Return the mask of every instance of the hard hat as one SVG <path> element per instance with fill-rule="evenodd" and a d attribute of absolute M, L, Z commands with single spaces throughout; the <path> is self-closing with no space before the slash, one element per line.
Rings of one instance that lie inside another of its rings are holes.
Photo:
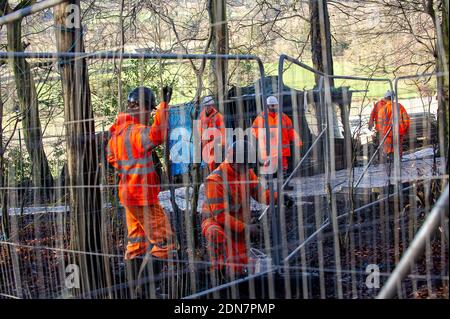
<path fill-rule="evenodd" d="M 156 100 L 155 96 L 153 92 L 150 88 L 146 87 L 136 87 L 129 93 L 128 98 L 128 102 L 137 104 L 142 105 L 148 110 L 153 109 L 156 107 Z"/>
<path fill-rule="evenodd" d="M 278 99 L 274 96 L 269 96 L 267 99 L 267 105 L 278 105 L 279 103 L 278 104 Z"/>
<path fill-rule="evenodd" d="M 205 106 L 214 105 L 214 98 L 211 96 L 208 96 L 204 97 L 202 101 L 202 105 Z"/>
<path fill-rule="evenodd" d="M 385 94 L 384 98 L 387 99 L 391 99 L 391 98 L 395 97 L 395 94 L 389 90 L 385 93 Z"/>
<path fill-rule="evenodd" d="M 228 148 L 226 156 L 227 161 L 234 163 L 239 163 L 249 165 L 247 166 L 251 167 L 257 166 L 256 165 L 257 160 L 255 146 L 254 148 L 253 144 L 243 139 L 240 139 L 236 141 Z"/>

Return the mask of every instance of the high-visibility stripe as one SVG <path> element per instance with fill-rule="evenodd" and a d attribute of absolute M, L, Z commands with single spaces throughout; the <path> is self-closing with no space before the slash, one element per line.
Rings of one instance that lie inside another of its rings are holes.
<path fill-rule="evenodd" d="M 224 202 L 224 198 L 222 197 L 219 197 L 215 198 L 206 198 L 204 202 L 206 204 L 220 204 Z"/>
<path fill-rule="evenodd" d="M 225 173 L 221 170 L 215 170 L 210 174 L 208 178 L 212 176 L 217 176 L 221 178 L 222 179 L 222 186 L 226 188 L 228 196 L 224 195 L 223 197 L 216 197 L 212 198 L 206 197 L 204 203 L 208 205 L 214 205 L 214 204 L 218 205 L 222 204 L 224 206 L 228 204 L 228 211 L 231 212 L 236 212 L 241 208 L 241 204 L 232 204 L 233 202 L 232 193 L 230 188 L 224 185 L 223 186 L 224 180 L 223 173 Z M 219 208 L 221 209 L 216 209 L 214 210 L 208 209 L 209 213 L 214 214 L 212 215 L 216 216 L 221 213 L 225 212 L 225 208 L 223 209 Z M 210 181 L 218 183 L 219 181 L 213 179 Z"/>
<path fill-rule="evenodd" d="M 255 129 L 259 129 L 264 130 L 265 128 L 265 126 L 263 126 L 253 125 L 252 128 Z M 277 129 L 280 127 L 276 124 L 273 124 L 268 126 L 270 127 L 268 128 L 273 129 Z M 281 128 L 284 129 L 289 129 L 287 130 L 293 129 L 293 127 L 289 125 L 289 126 L 282 125 Z"/>
<path fill-rule="evenodd" d="M 153 166 L 153 160 L 151 156 L 147 157 L 149 158 L 142 158 L 123 160 L 117 160 L 118 165 L 121 166 L 133 166 L 140 165 L 144 166 L 148 164 L 152 164 Z"/>
<path fill-rule="evenodd" d="M 150 173 L 155 172 L 155 170 L 153 166 L 150 166 L 146 167 L 137 167 L 126 169 L 123 168 L 119 169 L 119 173 L 127 175 L 145 175 Z"/>
<path fill-rule="evenodd" d="M 222 178 L 223 180 L 223 174 L 222 170 L 216 170 L 212 172 L 212 174 L 211 172 L 209 176 L 218 176 Z"/>
<path fill-rule="evenodd" d="M 274 125 L 269 125 L 269 129 L 270 128 L 278 129 L 279 128 L 278 124 L 272 124 Z M 292 126 L 288 126 L 282 125 L 281 128 L 284 129 L 292 129 Z"/>
<path fill-rule="evenodd" d="M 167 247 L 168 243 L 167 241 L 163 241 L 163 242 L 153 244 L 153 245 L 163 249 Z"/>
<path fill-rule="evenodd" d="M 224 210 L 226 209 L 215 209 L 217 210 L 212 210 L 211 213 L 215 216 L 216 216 L 226 211 Z"/>
<path fill-rule="evenodd" d="M 125 151 L 127 159 L 117 159 L 117 165 L 122 166 L 121 170 L 122 172 L 128 170 L 123 166 L 133 166 L 140 165 L 144 166 L 150 164 L 149 167 L 153 167 L 153 160 L 152 156 L 145 158 L 134 158 L 132 150 L 131 135 L 132 129 L 132 125 L 129 125 L 126 130 L 125 138 L 124 143 Z M 149 134 L 149 128 L 144 128 L 141 133 L 141 140 L 146 143 L 148 143 L 144 141 L 147 140 L 151 143 L 148 136 Z M 152 170 L 147 168 L 147 172 L 148 171 Z"/>
<path fill-rule="evenodd" d="M 147 240 L 145 236 L 139 236 L 137 237 L 128 237 L 127 239 L 129 243 L 145 243 Z"/>
<path fill-rule="evenodd" d="M 232 212 L 237 212 L 241 207 L 241 205 L 239 204 L 235 204 L 237 205 L 230 205 L 229 210 Z"/>
<path fill-rule="evenodd" d="M 132 151 L 131 139 L 131 135 L 132 125 L 129 125 L 126 130 L 125 138 L 124 142 L 125 144 L 125 148 L 127 159 L 129 159 L 129 160 L 134 158 Z"/>
<path fill-rule="evenodd" d="M 147 127 L 147 128 L 142 129 L 141 134 L 141 140 L 142 146 L 144 150 L 149 150 L 157 146 L 153 143 L 152 142 L 150 138 L 150 128 Z"/>
<path fill-rule="evenodd" d="M 224 212 L 225 212 L 225 208 L 220 208 L 218 209 L 209 209 L 208 211 L 214 215 L 215 216 L 216 216 Z M 229 207 L 229 211 L 232 212 L 237 212 L 241 207 L 240 203 L 239 205 L 232 205 Z"/>

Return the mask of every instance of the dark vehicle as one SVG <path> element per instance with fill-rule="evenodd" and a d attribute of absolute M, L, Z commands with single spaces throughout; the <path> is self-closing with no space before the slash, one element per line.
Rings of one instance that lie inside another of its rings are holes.
<path fill-rule="evenodd" d="M 260 80 L 254 84 L 246 87 L 234 87 L 229 90 L 224 108 L 225 112 L 224 116 L 227 127 L 235 128 L 240 127 L 244 129 L 251 127 L 253 121 L 261 111 L 261 106 L 257 99 L 261 95 Z M 303 157 L 312 144 L 314 139 L 313 133 L 310 129 L 305 114 L 305 101 L 309 104 L 318 104 L 320 99 L 320 91 L 315 88 L 309 91 L 296 90 L 284 84 L 282 90 L 283 108 L 283 112 L 299 125 L 299 134 L 303 142 L 300 157 Z M 323 172 L 323 143 L 317 143 L 312 153 L 316 155 L 307 157 L 298 173 L 303 176 L 314 175 Z M 344 137 L 338 128 L 335 133 L 334 146 L 335 144 L 335 165 L 337 170 L 342 169 L 346 167 L 345 158 L 345 148 Z M 331 88 L 331 99 L 334 107 L 341 108 L 351 102 L 351 92 L 347 88 Z M 266 95 L 278 95 L 278 76 L 268 76 L 263 80 L 264 90 Z M 295 156 L 289 157 L 289 165 L 288 172 L 292 171 L 296 165 Z M 336 117 L 336 124 L 341 119 Z M 290 148 L 293 155 L 294 149 Z M 305 100 L 305 94 L 309 95 Z"/>

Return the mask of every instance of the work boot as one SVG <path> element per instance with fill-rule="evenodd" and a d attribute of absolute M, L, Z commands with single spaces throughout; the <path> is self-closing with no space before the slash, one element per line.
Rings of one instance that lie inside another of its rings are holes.
<path fill-rule="evenodd" d="M 140 258 L 134 258 L 130 260 L 126 260 L 125 265 L 125 269 L 126 277 L 130 291 L 130 297 L 133 299 L 141 299 L 143 298 L 141 290 L 139 287 L 138 276 L 140 268 L 142 263 L 142 259 Z"/>
<path fill-rule="evenodd" d="M 141 279 L 143 282 L 142 287 L 144 295 L 149 298 L 166 299 L 169 297 L 168 290 L 169 277 L 171 276 L 170 269 L 172 264 L 175 272 L 177 266 L 177 262 L 171 262 L 171 260 L 178 260 L 177 251 L 174 251 L 169 253 L 168 259 L 159 259 L 151 257 L 147 259 L 145 268 L 141 275 Z"/>
<path fill-rule="evenodd" d="M 167 267 L 167 262 L 155 259 L 151 257 L 146 260 L 140 259 L 132 264 L 132 270 L 134 273 L 135 282 L 134 289 L 134 298 L 138 299 L 142 299 L 155 297 L 158 299 L 164 299 L 164 285 L 165 279 L 161 277 L 164 271 Z M 142 265 L 146 262 L 144 267 L 141 271 Z"/>
<path fill-rule="evenodd" d="M 145 267 L 141 273 L 140 278 L 140 284 L 138 290 L 143 298 L 168 299 L 167 289 L 168 275 L 168 262 L 165 260 L 160 260 L 151 258 L 148 259 Z"/>
<path fill-rule="evenodd" d="M 155 294 L 157 299 L 168 299 L 167 287 L 168 281 L 168 263 L 167 261 L 159 260 L 154 260 L 153 263 L 153 269 L 155 289 Z"/>

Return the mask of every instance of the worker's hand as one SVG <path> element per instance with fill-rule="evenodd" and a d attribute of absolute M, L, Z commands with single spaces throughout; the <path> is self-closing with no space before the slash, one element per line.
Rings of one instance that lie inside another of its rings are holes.
<path fill-rule="evenodd" d="M 368 126 L 369 131 L 370 130 L 373 130 L 374 125 L 372 124 L 374 123 L 370 123 Z"/>
<path fill-rule="evenodd" d="M 253 217 L 252 216 L 250 223 L 251 224 L 256 224 L 260 221 L 259 220 L 257 216 Z"/>
<path fill-rule="evenodd" d="M 163 101 L 167 103 L 167 104 L 170 103 L 171 98 L 173 90 L 172 87 L 166 86 L 162 88 L 162 95 Z"/>
<path fill-rule="evenodd" d="M 260 233 L 260 225 L 256 223 L 251 223 L 253 224 L 249 224 L 247 227 L 251 237 L 257 237 Z"/>
<path fill-rule="evenodd" d="M 294 206 L 295 206 L 296 202 L 294 198 L 293 198 L 289 195 L 288 194 L 284 194 L 284 206 L 288 208 L 290 208 Z"/>

